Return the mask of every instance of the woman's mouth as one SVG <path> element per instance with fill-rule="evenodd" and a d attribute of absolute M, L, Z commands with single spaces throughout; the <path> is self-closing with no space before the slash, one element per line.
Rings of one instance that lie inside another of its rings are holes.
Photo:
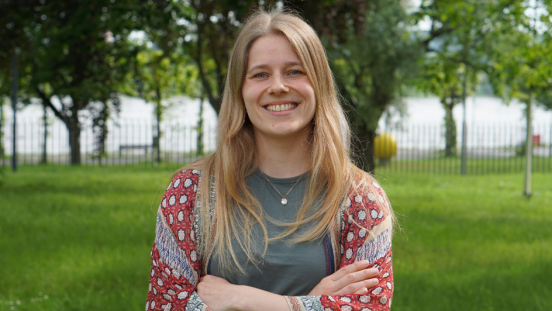
<path fill-rule="evenodd" d="M 297 107 L 297 104 L 293 103 L 287 103 L 283 104 L 270 104 L 264 107 L 266 109 L 270 111 L 277 112 L 291 110 Z"/>

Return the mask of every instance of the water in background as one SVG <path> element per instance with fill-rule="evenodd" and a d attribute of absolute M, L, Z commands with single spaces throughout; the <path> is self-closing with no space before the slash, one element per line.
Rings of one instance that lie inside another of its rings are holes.
<path fill-rule="evenodd" d="M 515 100 L 506 105 L 500 98 L 492 97 L 468 97 L 466 103 L 468 125 L 473 124 L 507 123 L 512 124 L 525 123 L 525 105 Z M 439 124 L 443 123 L 445 112 L 438 97 L 408 97 L 403 99 L 407 108 L 407 115 L 400 121 L 404 124 Z M 538 105 L 533 108 L 533 121 L 535 124 L 540 123 L 548 123 L 552 122 L 552 111 L 547 111 Z M 453 114 L 457 124 L 461 124 L 463 120 L 463 108 L 461 104 L 454 106 Z M 380 127 L 385 127 L 383 116 L 380 122 Z M 399 121 L 399 117 L 393 117 L 395 122 Z"/>

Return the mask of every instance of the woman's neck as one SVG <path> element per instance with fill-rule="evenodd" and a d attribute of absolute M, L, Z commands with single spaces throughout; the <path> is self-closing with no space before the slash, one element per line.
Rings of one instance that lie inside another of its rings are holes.
<path fill-rule="evenodd" d="M 255 133 L 258 161 L 258 168 L 268 176 L 279 178 L 285 178 L 297 176 L 306 172 L 310 167 L 310 145 L 307 141 L 307 134 L 303 135 L 295 135 L 292 137 L 285 137 L 281 138 L 275 137 L 268 137 L 259 133 Z"/>

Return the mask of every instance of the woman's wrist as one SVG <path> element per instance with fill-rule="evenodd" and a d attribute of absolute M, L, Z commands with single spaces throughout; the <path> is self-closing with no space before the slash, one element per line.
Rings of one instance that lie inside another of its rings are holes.
<path fill-rule="evenodd" d="M 248 286 L 240 286 L 240 299 L 234 299 L 232 307 L 237 310 L 246 311 L 255 311 L 259 310 L 268 311 L 288 311 L 289 307 L 287 303 L 287 299 L 281 295 L 271 293 L 263 290 Z"/>

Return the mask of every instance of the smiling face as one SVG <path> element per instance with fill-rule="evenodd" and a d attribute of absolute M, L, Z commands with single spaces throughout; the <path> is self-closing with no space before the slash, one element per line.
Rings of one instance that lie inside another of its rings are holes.
<path fill-rule="evenodd" d="M 287 138 L 296 137 L 302 138 L 306 137 L 311 121 L 314 117 L 316 106 L 316 99 L 313 86 L 299 58 L 286 38 L 281 35 L 270 34 L 259 38 L 250 46 L 246 75 L 242 87 L 242 94 L 248 116 L 253 125 L 256 138 L 270 137 Z"/>

